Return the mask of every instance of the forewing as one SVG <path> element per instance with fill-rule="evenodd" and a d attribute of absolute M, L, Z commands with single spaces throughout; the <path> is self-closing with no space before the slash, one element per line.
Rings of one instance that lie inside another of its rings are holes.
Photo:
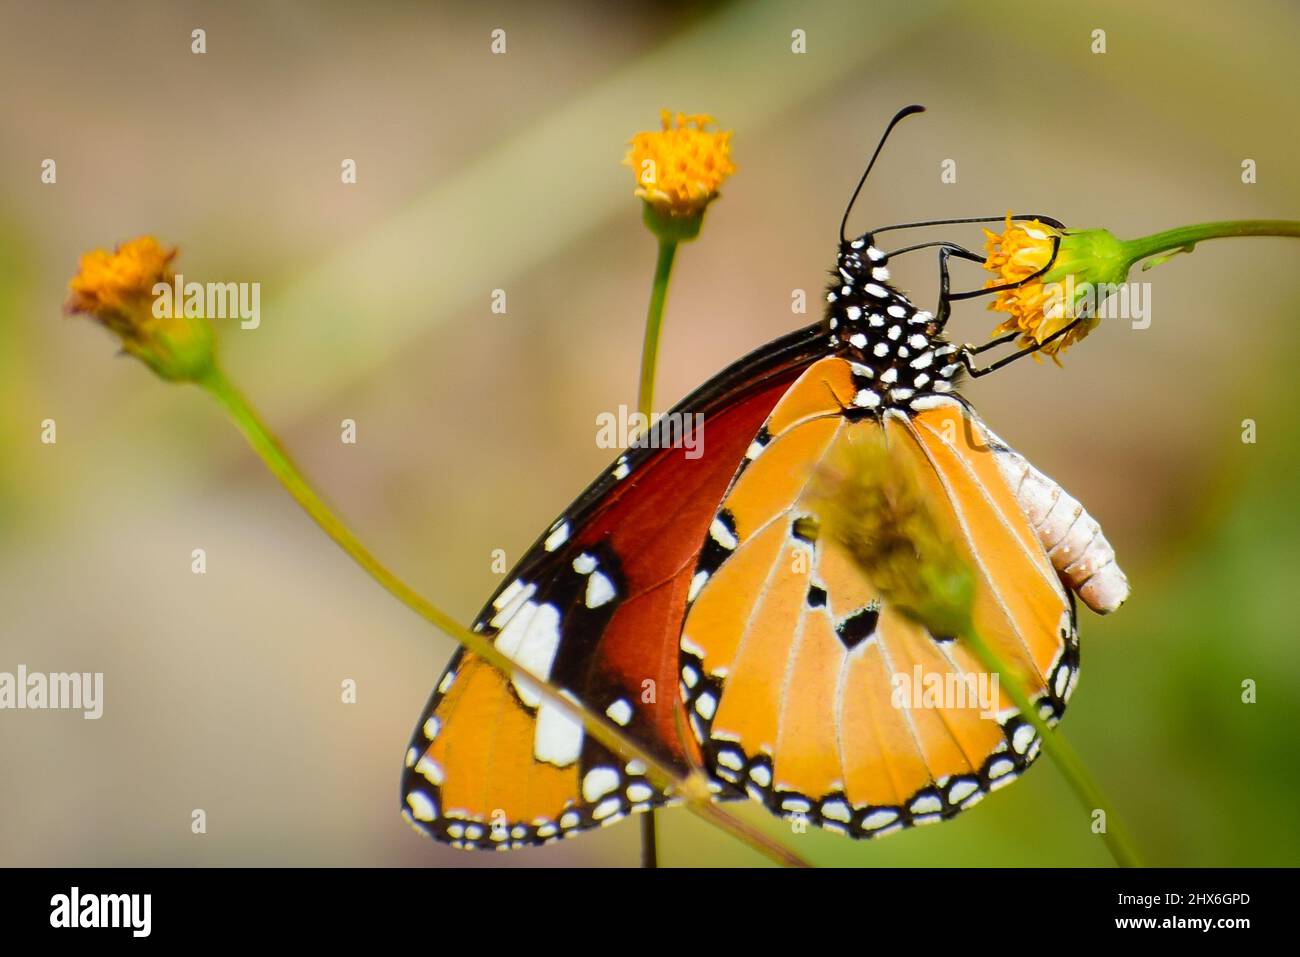
<path fill-rule="evenodd" d="M 608 716 L 659 757 L 683 769 L 700 763 L 696 742 L 677 733 L 685 721 L 676 692 L 678 640 L 691 577 L 717 506 L 758 430 L 789 385 L 812 360 L 819 329 L 812 327 L 777 341 L 741 360 L 676 407 L 645 442 L 619 457 L 528 551 L 472 625 L 531 673 L 550 680 L 585 705 Z M 511 847 L 542 843 L 649 808 L 665 800 L 645 779 L 643 767 L 617 759 L 526 681 L 506 677 L 463 648 L 453 659 L 422 714 L 408 752 L 402 784 L 403 813 L 418 830 L 462 848 Z M 668 447 L 667 429 L 697 413 L 703 417 L 702 442 Z"/>

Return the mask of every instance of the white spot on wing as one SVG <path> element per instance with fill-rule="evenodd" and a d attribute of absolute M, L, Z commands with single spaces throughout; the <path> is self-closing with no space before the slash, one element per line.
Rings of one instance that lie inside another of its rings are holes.
<path fill-rule="evenodd" d="M 532 674 L 544 679 L 549 678 L 560 637 L 560 613 L 553 604 L 532 605 L 533 613 L 528 615 L 523 627 L 516 629 L 516 634 L 509 634 L 515 625 L 526 616 L 527 606 L 514 618 L 498 636 L 496 643 L 501 651 Z M 530 707 L 537 708 L 541 701 L 540 693 L 527 679 L 516 677 L 513 682 L 519 697 Z"/>
<path fill-rule="evenodd" d="M 415 771 L 423 775 L 428 781 L 436 786 L 440 786 L 443 782 L 443 772 L 441 767 L 426 755 L 419 760 L 415 765 Z"/>
<path fill-rule="evenodd" d="M 695 703 L 695 709 L 697 713 L 707 720 L 712 719 L 716 710 L 717 700 L 710 692 L 704 692 L 698 698 Z"/>
<path fill-rule="evenodd" d="M 647 785 L 643 783 L 637 782 L 628 786 L 626 793 L 628 800 L 634 803 L 639 803 L 650 800 L 653 796 L 653 790 Z"/>
<path fill-rule="evenodd" d="M 568 540 L 569 532 L 569 526 L 567 520 L 562 520 L 551 532 L 545 540 L 544 545 L 545 551 L 550 552 L 554 551 Z"/>
<path fill-rule="evenodd" d="M 935 813 L 942 811 L 942 802 L 936 795 L 928 794 L 917 798 L 911 805 L 910 810 L 915 815 Z"/>
<path fill-rule="evenodd" d="M 534 756 L 538 761 L 552 764 L 558 767 L 566 767 L 573 764 L 580 756 L 584 738 L 582 724 L 547 699 L 541 703 L 538 710 L 534 734 Z"/>
<path fill-rule="evenodd" d="M 1013 734 L 1012 743 L 1012 747 L 1017 753 L 1024 754 L 1035 736 L 1035 728 L 1031 725 L 1026 723 L 1020 725 Z"/>
<path fill-rule="evenodd" d="M 744 761 L 742 756 L 738 752 L 728 749 L 723 749 L 718 752 L 717 757 L 717 762 L 721 765 L 738 771 L 744 769 Z"/>
<path fill-rule="evenodd" d="M 504 603 L 498 612 L 489 622 L 490 626 L 494 628 L 499 628 L 516 617 L 518 612 L 530 602 L 528 601 L 537 590 L 536 584 L 531 583 L 515 591 L 514 583 L 499 597 L 503 597 L 508 593 L 512 593 L 510 599 Z M 517 580 L 516 584 L 520 584 Z"/>
<path fill-rule="evenodd" d="M 978 790 L 978 783 L 968 780 L 964 780 L 956 783 L 952 786 L 949 792 L 949 801 L 954 804 L 959 804 L 968 798 L 970 795 Z"/>
<path fill-rule="evenodd" d="M 588 771 L 582 782 L 582 792 L 584 800 L 592 804 L 615 790 L 619 784 L 619 775 L 616 769 L 606 766 L 597 766 Z"/>
<path fill-rule="evenodd" d="M 428 822 L 433 820 L 437 817 L 436 807 L 431 798 L 420 790 L 410 791 L 406 796 L 406 801 L 411 810 L 412 815 L 418 820 Z"/>
<path fill-rule="evenodd" d="M 1000 758 L 992 763 L 989 768 L 988 774 L 990 779 L 995 781 L 1007 775 L 1014 770 L 1014 763 L 1010 760 L 1006 758 Z"/>
<path fill-rule="evenodd" d="M 822 804 L 821 811 L 822 816 L 831 820 L 843 823 L 849 823 L 852 818 L 851 810 L 846 803 L 840 800 L 833 800 Z"/>
<path fill-rule="evenodd" d="M 737 546 L 738 542 L 734 535 L 720 518 L 715 517 L 710 527 L 711 538 L 728 551 L 734 550 Z"/>
<path fill-rule="evenodd" d="M 602 606 L 614 598 L 616 594 L 614 587 L 609 578 L 601 572 L 597 571 L 592 573 L 588 579 L 585 600 L 586 607 L 592 609 Z"/>
<path fill-rule="evenodd" d="M 507 586 L 493 601 L 493 606 L 499 610 L 507 605 L 523 587 L 523 582 L 517 578 Z"/>
<path fill-rule="evenodd" d="M 867 830 L 876 830 L 894 822 L 898 817 L 898 813 L 891 809 L 883 809 L 872 812 L 863 819 L 862 827 Z"/>
<path fill-rule="evenodd" d="M 622 726 L 626 726 L 631 719 L 633 713 L 633 709 L 627 700 L 620 698 L 611 703 L 606 710 L 607 716 L 618 725 Z"/>

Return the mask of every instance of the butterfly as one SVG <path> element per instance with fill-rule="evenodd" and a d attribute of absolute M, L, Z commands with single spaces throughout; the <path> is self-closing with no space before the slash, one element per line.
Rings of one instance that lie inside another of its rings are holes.
<path fill-rule="evenodd" d="M 974 575 L 974 622 L 988 643 L 1023 675 L 1031 700 L 1049 724 L 1059 720 L 1079 676 L 1075 595 L 1099 614 L 1118 608 L 1129 586 L 1101 529 L 1079 503 L 993 433 L 955 388 L 963 374 L 982 375 L 973 359 L 983 348 L 953 345 L 944 335 L 951 302 L 972 295 L 949 292 L 948 257 L 983 259 L 952 242 L 925 243 L 886 253 L 876 238 L 897 225 L 845 239 L 848 216 L 891 129 L 919 107 L 908 107 L 891 121 L 846 208 L 824 320 L 753 351 L 700 387 L 610 465 L 530 547 L 472 625 L 511 659 L 614 722 L 658 758 L 683 771 L 703 767 L 719 800 L 751 796 L 773 812 L 860 839 L 951 817 L 1017 777 L 1039 754 L 1037 733 L 1002 694 L 989 710 L 896 697 L 899 676 L 975 676 L 982 666 L 960 639 L 932 633 L 884 599 L 837 541 L 822 534 L 808 491 L 819 466 L 860 441 L 884 441 L 891 461 L 914 471 L 931 510 Z M 402 814 L 418 831 L 462 849 L 504 849 L 548 843 L 673 801 L 647 779 L 644 764 L 611 753 L 525 679 L 504 675 L 462 647 L 441 676 L 413 734 L 402 780 Z M 938 250 L 941 296 L 935 315 L 920 309 L 890 283 L 890 258 L 926 248 Z M 702 421 L 702 455 L 669 438 L 666 422 Z M 991 218 L 903 224 L 909 227 L 998 220 Z"/>

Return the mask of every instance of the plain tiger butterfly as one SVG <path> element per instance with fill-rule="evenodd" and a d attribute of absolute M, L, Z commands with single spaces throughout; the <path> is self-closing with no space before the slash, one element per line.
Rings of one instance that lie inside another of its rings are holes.
<path fill-rule="evenodd" d="M 891 676 L 902 674 L 975 675 L 981 665 L 958 637 L 935 635 L 884 602 L 835 540 L 821 536 L 809 503 L 809 484 L 818 465 L 860 440 L 884 441 L 889 455 L 921 477 L 929 505 L 975 573 L 974 623 L 1002 658 L 1024 671 L 1031 699 L 1050 723 L 1060 718 L 1078 678 L 1075 594 L 1099 614 L 1114 610 L 1127 596 L 1128 584 L 1097 524 L 1073 498 L 995 435 L 954 389 L 962 373 L 981 374 L 972 358 L 985 349 L 953 346 L 944 334 L 951 301 L 979 294 L 948 292 L 948 257 L 983 259 L 951 242 L 925 243 L 886 254 L 875 238 L 896 225 L 845 240 L 847 217 L 893 125 L 920 107 L 908 107 L 891 121 L 847 206 L 824 319 L 750 353 L 685 398 L 662 423 L 700 414 L 708 438 L 702 456 L 660 439 L 655 428 L 608 467 L 525 554 L 472 625 L 506 655 L 618 724 L 653 753 L 684 771 L 703 766 L 721 799 L 750 795 L 773 812 L 862 839 L 950 817 L 1020 774 L 1037 756 L 1040 742 L 1004 696 L 988 717 L 972 707 L 925 707 L 891 698 Z M 408 749 L 402 785 L 402 814 L 421 832 L 463 849 L 514 848 L 553 841 L 667 803 L 635 761 L 626 764 L 536 692 L 462 649 L 455 654 L 427 704 Z M 925 248 L 938 250 L 942 290 L 937 315 L 918 309 L 890 283 L 890 257 Z M 910 227 L 998 218 L 903 224 Z"/>

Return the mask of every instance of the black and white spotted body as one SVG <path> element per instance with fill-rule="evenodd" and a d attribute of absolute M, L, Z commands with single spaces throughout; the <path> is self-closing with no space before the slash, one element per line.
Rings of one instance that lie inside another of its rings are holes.
<path fill-rule="evenodd" d="M 963 368 L 957 357 L 958 349 L 947 341 L 934 314 L 916 308 L 903 293 L 891 286 L 887 255 L 872 244 L 870 233 L 841 246 L 834 277 L 827 292 L 826 322 L 830 352 L 851 361 L 857 390 L 853 406 L 864 415 L 891 407 L 910 409 L 917 399 L 953 393 L 955 380 Z"/>

